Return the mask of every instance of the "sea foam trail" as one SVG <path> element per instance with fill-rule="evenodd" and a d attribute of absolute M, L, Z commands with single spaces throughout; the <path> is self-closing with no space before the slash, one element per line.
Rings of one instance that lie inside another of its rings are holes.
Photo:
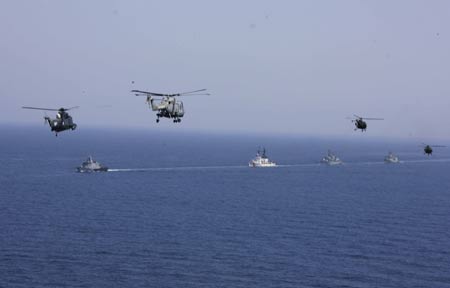
<path fill-rule="evenodd" d="M 450 162 L 450 158 L 443 158 L 441 159 L 423 159 L 411 160 L 403 161 L 406 163 L 420 163 L 437 162 Z"/>
<path fill-rule="evenodd" d="M 157 171 L 161 171 L 184 170 L 196 170 L 219 169 L 242 169 L 251 168 L 247 165 L 231 165 L 229 166 L 191 166 L 169 167 L 163 167 L 141 168 L 126 168 L 108 169 L 108 172 L 136 172 Z M 303 164 L 288 164 L 278 165 L 274 167 L 264 167 L 267 168 L 274 168 L 297 167 L 305 167 L 320 166 L 320 163 L 305 163 Z"/>
<path fill-rule="evenodd" d="M 144 172 L 155 171 L 194 170 L 231 169 L 243 169 L 250 168 L 246 165 L 231 165 L 229 166 L 190 166 L 168 167 L 161 167 L 139 168 L 116 168 L 108 169 L 108 172 Z M 450 158 L 446 158 L 442 159 L 428 159 L 406 160 L 402 160 L 397 164 L 405 164 L 424 163 L 437 162 L 435 163 L 444 162 L 450 162 Z M 278 168 L 301 167 L 309 167 L 328 166 L 320 163 L 302 163 L 300 164 L 279 164 L 275 167 L 266 167 L 269 168 Z M 341 165 L 347 166 L 356 165 L 382 165 L 387 164 L 383 161 L 363 161 L 359 162 L 345 162 Z"/>
<path fill-rule="evenodd" d="M 190 166 L 168 167 L 162 167 L 140 168 L 124 168 L 112 169 L 108 169 L 108 172 L 136 172 L 157 171 L 162 171 L 183 170 L 195 170 L 216 169 L 240 169 L 248 167 L 248 166 L 241 165 L 239 166 Z"/>

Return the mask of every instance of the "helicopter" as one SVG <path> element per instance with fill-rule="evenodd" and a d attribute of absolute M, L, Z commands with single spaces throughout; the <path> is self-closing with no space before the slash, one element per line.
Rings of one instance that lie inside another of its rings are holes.
<path fill-rule="evenodd" d="M 75 106 L 70 108 L 58 108 L 60 109 L 43 108 L 23 106 L 22 108 L 24 109 L 28 109 L 48 111 L 57 111 L 56 118 L 54 119 L 49 118 L 51 117 L 46 116 L 45 115 L 44 120 L 50 127 L 52 132 L 55 132 L 55 136 L 58 136 L 58 133 L 67 130 L 74 130 L 77 128 L 77 124 L 74 123 L 71 116 L 66 112 L 73 109 L 79 108 L 79 106 Z"/>
<path fill-rule="evenodd" d="M 201 92 L 206 91 L 206 89 L 202 89 L 198 90 L 173 94 L 166 94 L 156 93 L 138 90 L 132 90 L 131 92 L 135 93 L 136 96 L 147 96 L 146 102 L 148 103 L 150 108 L 154 111 L 157 111 L 157 117 L 156 121 L 158 124 L 161 118 L 173 118 L 173 123 L 180 123 L 182 118 L 185 113 L 184 109 L 183 102 L 175 99 L 175 97 L 182 96 L 205 95 L 211 95 L 208 93 L 198 93 Z M 159 104 L 154 103 L 155 97 L 161 97 Z"/>
<path fill-rule="evenodd" d="M 371 118 L 361 117 L 357 115 L 354 115 L 355 119 L 353 118 L 348 117 L 347 119 L 351 119 L 354 124 L 355 122 L 355 126 L 356 128 L 354 129 L 355 131 L 359 129 L 363 132 L 367 129 L 367 123 L 363 120 L 385 120 L 382 118 Z"/>
<path fill-rule="evenodd" d="M 422 143 L 422 146 L 424 150 L 424 154 L 428 155 L 428 156 L 432 155 L 433 151 L 432 147 L 433 148 L 440 148 L 445 147 L 447 146 L 439 145 L 430 145 Z"/>

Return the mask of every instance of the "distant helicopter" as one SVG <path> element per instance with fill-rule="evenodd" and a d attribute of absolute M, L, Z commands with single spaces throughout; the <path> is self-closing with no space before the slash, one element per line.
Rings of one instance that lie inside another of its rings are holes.
<path fill-rule="evenodd" d="M 206 89 L 192 91 L 174 94 L 166 94 L 156 93 L 138 90 L 133 90 L 130 92 L 136 93 L 135 96 L 147 96 L 146 102 L 149 103 L 149 107 L 154 111 L 157 111 L 157 117 L 156 122 L 159 123 L 160 117 L 165 118 L 173 118 L 173 122 L 177 123 L 181 122 L 181 118 L 183 117 L 185 113 L 184 109 L 183 102 L 175 99 L 177 98 L 174 97 L 181 96 L 206 95 L 211 95 L 208 93 L 197 93 L 200 92 L 206 91 Z M 161 97 L 159 104 L 154 103 L 154 96 Z"/>
<path fill-rule="evenodd" d="M 68 111 L 74 109 L 79 108 L 79 106 L 77 106 L 69 108 L 62 108 L 56 109 L 46 108 L 28 107 L 24 106 L 23 109 L 28 109 L 48 111 L 57 111 L 56 118 L 57 119 L 51 119 L 50 117 L 46 116 L 44 117 L 45 121 L 49 124 L 50 127 L 52 132 L 55 132 L 55 136 L 58 136 L 58 133 L 67 130 L 74 130 L 77 128 L 77 124 L 74 123 L 71 116 L 65 111 Z"/>
<path fill-rule="evenodd" d="M 432 155 L 433 151 L 432 147 L 433 148 L 440 148 L 445 147 L 447 146 L 439 145 L 430 145 L 422 143 L 422 146 L 424 150 L 424 153 L 429 156 Z"/>
<path fill-rule="evenodd" d="M 348 117 L 347 119 L 351 119 L 354 124 L 355 122 L 355 126 L 356 128 L 354 129 L 355 131 L 359 129 L 363 132 L 367 129 L 367 123 L 363 120 L 385 120 L 382 118 L 371 118 L 361 117 L 357 115 L 354 115 L 355 119 L 353 118 Z"/>

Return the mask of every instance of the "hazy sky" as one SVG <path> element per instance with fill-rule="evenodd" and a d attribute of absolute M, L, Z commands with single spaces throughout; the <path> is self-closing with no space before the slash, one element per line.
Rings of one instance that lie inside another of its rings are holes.
<path fill-rule="evenodd" d="M 19 109 L 22 105 L 52 107 L 81 105 L 80 109 L 72 113 L 80 128 L 94 126 L 139 127 L 210 131 L 258 131 L 327 135 L 355 135 L 352 124 L 345 117 L 356 114 L 368 117 L 385 117 L 385 121 L 370 122 L 367 133 L 378 136 L 425 137 L 450 138 L 450 1 L 379 1 L 259 1 L 79 1 L 1 0 L 0 5 L 0 123 L 40 123 L 44 113 Z M 133 89 L 145 89 L 156 92 L 168 93 L 207 88 L 212 95 L 183 98 L 186 114 L 180 125 L 167 120 L 156 124 L 154 113 L 147 108 L 144 97 L 135 97 L 129 91 Z M 96 108 L 110 104 L 111 108 Z"/>

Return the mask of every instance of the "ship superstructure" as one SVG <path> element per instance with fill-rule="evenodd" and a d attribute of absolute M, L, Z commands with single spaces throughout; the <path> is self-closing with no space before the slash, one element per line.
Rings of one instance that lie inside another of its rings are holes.
<path fill-rule="evenodd" d="M 275 167 L 276 165 L 276 163 L 270 161 L 266 154 L 266 150 L 267 149 L 263 148 L 262 152 L 258 149 L 256 156 L 256 157 L 249 162 L 249 167 Z"/>
<path fill-rule="evenodd" d="M 338 157 L 331 152 L 331 150 L 328 150 L 328 152 L 326 156 L 322 158 L 321 163 L 326 164 L 331 166 L 334 165 L 339 165 L 343 163 Z"/>
<path fill-rule="evenodd" d="M 399 163 L 399 158 L 396 156 L 391 152 L 389 152 L 389 154 L 384 158 L 384 162 L 387 163 Z"/>
<path fill-rule="evenodd" d="M 104 172 L 108 171 L 108 168 L 107 167 L 102 165 L 96 161 L 95 161 L 90 155 L 86 161 L 82 163 L 80 167 L 77 167 L 78 172 L 84 173 L 85 172 Z"/>

